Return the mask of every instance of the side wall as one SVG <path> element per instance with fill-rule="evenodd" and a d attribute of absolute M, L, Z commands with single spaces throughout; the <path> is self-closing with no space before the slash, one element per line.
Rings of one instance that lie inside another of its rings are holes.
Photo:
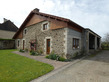
<path fill-rule="evenodd" d="M 66 46 L 67 46 L 66 50 L 67 54 L 66 52 L 67 56 L 68 59 L 70 57 L 73 56 L 74 53 L 80 51 L 82 46 L 83 46 L 82 43 L 82 38 L 81 40 L 82 34 L 82 33 L 69 28 L 66 28 L 67 33 L 66 38 L 67 42 L 66 40 Z M 75 38 L 79 39 L 79 49 L 73 49 L 73 38 Z"/>

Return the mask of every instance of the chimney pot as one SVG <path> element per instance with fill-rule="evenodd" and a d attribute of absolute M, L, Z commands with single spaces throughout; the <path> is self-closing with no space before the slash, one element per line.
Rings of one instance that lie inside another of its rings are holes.
<path fill-rule="evenodd" d="M 4 22 L 9 21 L 5 18 L 3 18 Z"/>
<path fill-rule="evenodd" d="M 36 8 L 32 11 L 39 12 L 39 10 L 40 9 Z"/>

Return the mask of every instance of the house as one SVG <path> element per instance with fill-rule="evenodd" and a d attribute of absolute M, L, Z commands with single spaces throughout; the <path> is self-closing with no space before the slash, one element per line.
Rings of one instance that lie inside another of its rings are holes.
<path fill-rule="evenodd" d="M 38 10 L 37 8 L 30 12 L 30 13 L 25 20 L 17 32 L 14 36 L 13 38 L 16 39 L 16 48 L 19 49 L 39 50 L 42 50 L 44 55 L 51 53 L 53 51 L 58 54 L 62 56 L 62 55 L 66 58 L 70 58 L 73 54 L 82 50 L 84 50 L 88 53 L 93 50 L 95 50 L 100 49 L 101 43 L 100 44 L 101 37 L 97 34 L 91 30 L 87 28 L 86 29 L 79 25 L 69 19 L 64 18 L 39 12 L 39 8 Z"/>
<path fill-rule="evenodd" d="M 14 35 L 17 31 L 18 29 L 11 21 L 4 18 L 4 22 L 2 23 L 0 23 L 0 49 L 11 49 L 15 48 L 15 40 L 12 39 Z"/>
<path fill-rule="evenodd" d="M 18 29 L 18 27 L 9 20 L 8 20 L 4 18 L 4 22 L 2 23 L 0 23 L 0 39 L 12 39 L 12 38 L 17 31 Z"/>

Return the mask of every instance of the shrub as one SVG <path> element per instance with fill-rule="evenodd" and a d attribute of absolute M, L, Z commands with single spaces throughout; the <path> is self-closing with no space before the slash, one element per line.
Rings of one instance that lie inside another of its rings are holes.
<path fill-rule="evenodd" d="M 25 52 L 28 52 L 28 49 L 25 49 Z"/>
<path fill-rule="evenodd" d="M 46 56 L 46 58 L 59 61 L 65 61 L 66 59 L 56 54 L 52 53 L 50 53 L 50 54 Z"/>
<path fill-rule="evenodd" d="M 34 51 L 30 51 L 30 55 L 36 56 L 40 55 L 38 53 Z"/>
<path fill-rule="evenodd" d="M 47 54 L 46 58 L 50 59 L 48 55 Z"/>
<path fill-rule="evenodd" d="M 42 50 L 37 50 L 38 54 L 40 55 L 44 52 Z"/>
<path fill-rule="evenodd" d="M 58 61 L 65 61 L 66 59 L 62 57 L 60 57 L 59 56 Z"/>
<path fill-rule="evenodd" d="M 21 49 L 18 51 L 24 53 L 26 51 L 22 49 Z"/>

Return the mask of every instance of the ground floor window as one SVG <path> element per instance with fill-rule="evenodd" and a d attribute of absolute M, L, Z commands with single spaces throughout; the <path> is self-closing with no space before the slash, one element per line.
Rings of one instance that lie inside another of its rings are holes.
<path fill-rule="evenodd" d="M 72 45 L 73 49 L 75 49 L 79 48 L 79 39 L 75 38 L 73 38 Z"/>
<path fill-rule="evenodd" d="M 19 48 L 19 39 L 17 45 Z"/>

